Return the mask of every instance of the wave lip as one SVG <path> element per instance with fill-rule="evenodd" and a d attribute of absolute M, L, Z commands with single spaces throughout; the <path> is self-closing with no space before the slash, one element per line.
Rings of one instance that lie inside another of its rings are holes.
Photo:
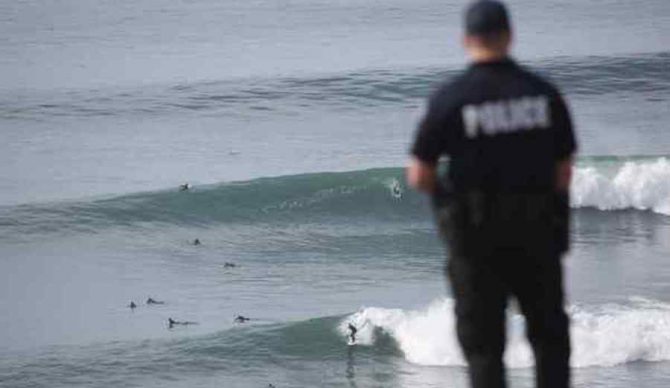
<path fill-rule="evenodd" d="M 640 210 L 650 210 L 661 214 L 670 215 L 670 162 L 667 158 L 663 157 L 654 161 L 636 162 L 630 161 L 623 164 L 612 176 L 592 166 L 576 169 L 571 195 L 573 207 L 594 207 L 600 210 L 616 210 L 630 208 Z"/>
<path fill-rule="evenodd" d="M 572 307 L 568 310 L 571 317 L 572 366 L 578 368 L 599 366 L 608 367 L 638 361 L 656 362 L 670 360 L 670 304 L 643 299 L 634 299 L 630 306 L 608 305 L 595 308 Z M 457 341 L 453 311 L 453 300 L 445 298 L 433 302 L 425 309 L 418 311 L 407 311 L 399 309 L 366 308 L 344 319 L 338 327 L 340 335 L 347 336 L 347 323 L 352 322 L 359 327 L 359 344 L 365 346 L 375 345 L 380 332 L 393 338 L 408 361 L 415 364 L 431 366 L 466 366 Z M 508 339 L 504 362 L 510 368 L 526 368 L 534 365 L 532 353 L 525 337 L 525 326 L 522 316 L 510 313 L 508 323 Z"/>

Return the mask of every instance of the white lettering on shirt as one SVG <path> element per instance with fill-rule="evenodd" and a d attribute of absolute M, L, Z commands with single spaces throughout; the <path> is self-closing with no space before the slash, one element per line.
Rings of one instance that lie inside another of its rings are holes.
<path fill-rule="evenodd" d="M 526 130 L 545 129 L 551 126 L 551 122 L 548 97 L 544 96 L 526 97 L 482 103 L 477 105 L 472 104 L 464 106 L 461 111 L 466 137 L 472 139 L 482 135 L 491 136 L 498 134 L 518 132 Z"/>

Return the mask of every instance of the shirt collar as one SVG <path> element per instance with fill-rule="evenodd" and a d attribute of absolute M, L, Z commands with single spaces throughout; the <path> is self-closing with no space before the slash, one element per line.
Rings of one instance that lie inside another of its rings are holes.
<path fill-rule="evenodd" d="M 492 61 L 480 62 L 472 62 L 470 65 L 471 68 L 485 68 L 500 67 L 515 66 L 516 62 L 510 57 L 506 57 L 501 59 Z"/>

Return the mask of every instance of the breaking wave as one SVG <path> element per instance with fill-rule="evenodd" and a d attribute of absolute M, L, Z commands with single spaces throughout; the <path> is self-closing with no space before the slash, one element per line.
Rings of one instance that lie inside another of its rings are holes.
<path fill-rule="evenodd" d="M 610 172 L 599 169 L 595 166 L 589 166 L 578 168 L 575 173 L 572 191 L 572 203 L 574 207 L 591 207 L 603 210 L 614 210 L 627 209 L 650 210 L 661 214 L 670 215 L 670 162 L 665 157 L 649 161 L 629 161 Z"/>
<path fill-rule="evenodd" d="M 572 352 L 571 363 L 573 367 L 588 367 L 597 366 L 606 367 L 638 361 L 661 361 L 670 360 L 670 305 L 643 299 L 633 299 L 630 305 L 608 305 L 590 308 L 576 306 L 570 307 Z M 338 327 L 340 334 L 346 338 L 348 322 L 353 322 L 358 328 L 358 343 L 363 346 L 374 346 L 381 336 L 388 335 L 395 341 L 407 360 L 415 364 L 437 366 L 464 366 L 465 362 L 456 339 L 452 299 L 445 298 L 435 301 L 423 310 L 409 311 L 400 309 L 366 308 L 344 319 Z M 524 320 L 519 314 L 509 313 L 508 338 L 505 360 L 506 365 L 513 368 L 531 367 L 534 363 L 532 354 L 524 336 Z"/>
<path fill-rule="evenodd" d="M 430 220 L 428 201 L 424 196 L 405 187 L 403 168 L 384 168 L 348 172 L 303 174 L 195 187 L 183 193 L 177 189 L 131 194 L 112 198 L 0 207 L 0 237 L 56 232 L 96 232 L 109 227 L 150 227 L 172 225 L 203 227 L 218 225 L 269 223 L 350 223 L 355 220 L 389 221 Z M 583 158 L 575 172 L 571 204 L 575 208 L 594 208 L 602 210 L 636 209 L 670 215 L 670 161 L 665 157 L 618 158 L 614 157 Z"/>
<path fill-rule="evenodd" d="M 137 386 L 137 376 L 149 375 L 172 379 L 252 368 L 265 369 L 270 364 L 283 366 L 294 362 L 315 361 L 343 363 L 348 358 L 344 349 L 355 351 L 359 358 L 403 358 L 412 364 L 436 366 L 465 366 L 454 332 L 453 300 L 441 297 L 422 310 L 410 310 L 370 307 L 346 316 L 317 317 L 293 322 L 242 325 L 206 335 L 132 342 L 116 341 L 79 346 L 58 346 L 22 355 L 5 355 L 0 352 L 0 384 L 11 381 L 13 386 L 71 386 L 74 380 L 97 386 Z M 570 308 L 572 343 L 572 366 L 577 367 L 607 367 L 634 362 L 653 362 L 670 360 L 670 305 L 652 300 L 634 299 L 627 305 L 574 306 Z M 524 322 L 518 314 L 509 313 L 508 342 L 505 363 L 511 368 L 526 368 L 533 365 L 532 355 L 524 337 Z M 348 322 L 358 326 L 356 346 L 347 347 Z"/>

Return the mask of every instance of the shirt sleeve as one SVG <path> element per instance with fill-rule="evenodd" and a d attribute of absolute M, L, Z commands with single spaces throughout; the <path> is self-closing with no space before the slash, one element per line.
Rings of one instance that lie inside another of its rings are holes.
<path fill-rule="evenodd" d="M 561 160 L 570 156 L 576 152 L 577 146 L 574 133 L 572 120 L 567 107 L 563 99 L 559 93 L 556 94 L 553 100 L 553 107 L 555 135 L 554 142 L 554 156 L 556 160 Z"/>
<path fill-rule="evenodd" d="M 432 96 L 429 102 L 427 110 L 417 129 L 414 142 L 411 149 L 411 154 L 420 160 L 427 163 L 436 163 L 441 155 L 448 152 L 447 135 L 448 126 L 447 121 L 447 113 L 439 92 Z"/>

